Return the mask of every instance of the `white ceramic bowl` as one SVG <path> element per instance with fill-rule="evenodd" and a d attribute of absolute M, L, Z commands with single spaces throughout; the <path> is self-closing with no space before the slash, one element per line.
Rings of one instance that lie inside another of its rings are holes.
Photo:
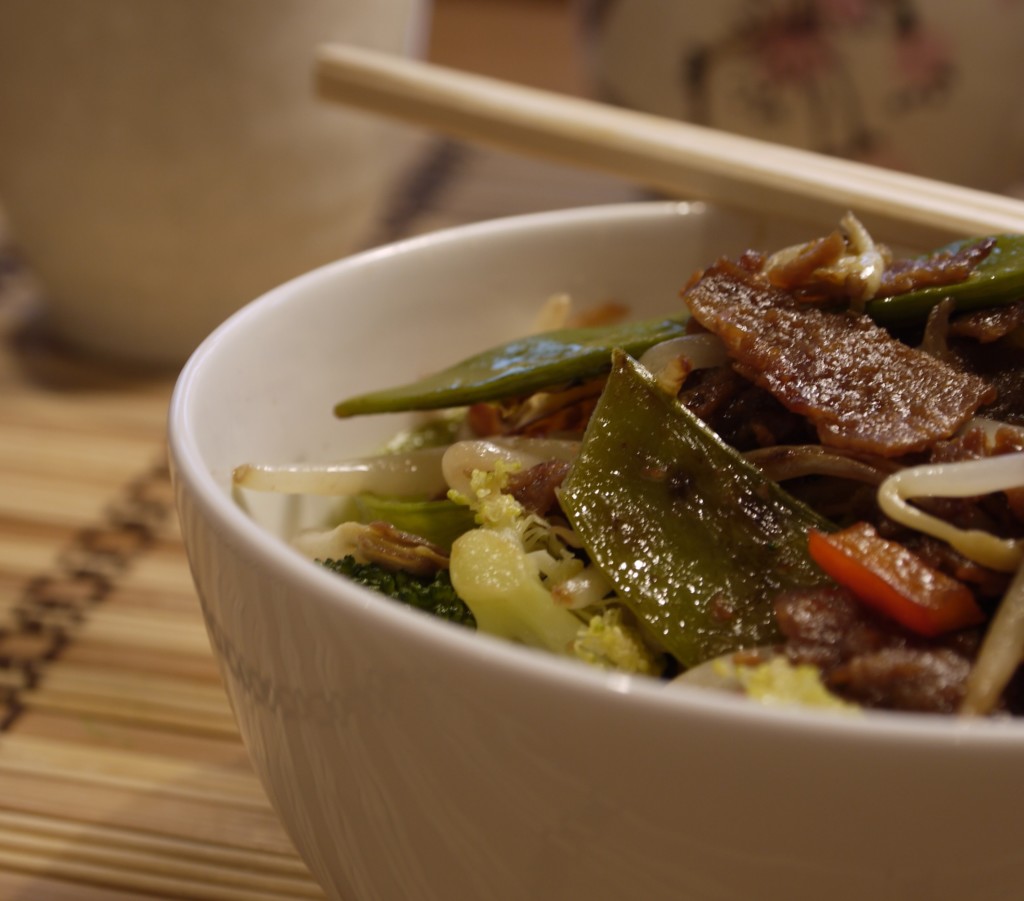
<path fill-rule="evenodd" d="M 327 460 L 368 450 L 400 426 L 397 416 L 336 422 L 331 405 L 346 394 L 414 376 L 523 330 L 547 295 L 567 290 L 581 303 L 625 299 L 641 314 L 675 309 L 678 289 L 695 268 L 718 254 L 780 239 L 751 221 L 699 206 L 659 203 L 536 215 L 438 233 L 348 259 L 289 282 L 240 311 L 202 344 L 182 373 L 170 414 L 171 455 L 182 528 L 209 631 L 246 745 L 275 808 L 313 873 L 335 899 L 474 901 L 596 899 L 759 901 L 988 901 L 1020 897 L 1019 791 L 1024 757 L 1024 724 L 885 714 L 851 718 L 755 707 L 741 699 L 608 674 L 464 630 L 370 594 L 303 560 L 273 532 L 294 511 L 271 502 L 250 520 L 227 491 L 232 467 L 244 461 Z"/>

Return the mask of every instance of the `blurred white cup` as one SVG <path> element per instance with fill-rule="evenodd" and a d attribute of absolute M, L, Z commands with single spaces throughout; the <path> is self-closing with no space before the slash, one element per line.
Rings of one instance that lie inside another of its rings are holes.
<path fill-rule="evenodd" d="M 755 3 L 748 0 L 578 0 L 593 89 L 610 102 L 758 138 L 855 159 L 947 181 L 995 191 L 1008 191 L 1024 177 L 1024 107 L 1019 86 L 1024 78 L 1024 2 L 1013 0 L 782 0 Z"/>
<path fill-rule="evenodd" d="M 47 321 L 59 338 L 88 352 L 157 365 L 179 365 L 204 336 L 239 306 L 282 281 L 353 250 L 365 234 L 414 138 L 373 117 L 334 107 L 315 98 L 311 66 L 317 43 L 343 41 L 398 53 L 417 53 L 429 11 L 427 0 L 1 0 L 0 11 L 0 198 L 14 239 L 42 287 Z"/>

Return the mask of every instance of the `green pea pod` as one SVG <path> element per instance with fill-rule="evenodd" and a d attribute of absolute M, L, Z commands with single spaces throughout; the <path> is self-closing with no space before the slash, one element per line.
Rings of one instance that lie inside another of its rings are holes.
<path fill-rule="evenodd" d="M 893 296 L 873 299 L 866 306 L 867 314 L 881 325 L 888 327 L 912 326 L 924 323 L 930 310 L 947 296 L 955 299 L 957 313 L 1010 303 L 1024 297 L 1024 235 L 1004 234 L 996 236 L 996 245 L 988 256 L 979 264 L 968 278 L 957 284 L 929 287 Z M 954 253 L 983 239 L 973 238 L 954 243 L 933 253 Z"/>
<path fill-rule="evenodd" d="M 635 356 L 659 342 L 684 334 L 687 316 L 579 329 L 558 330 L 514 341 L 474 356 L 454 366 L 410 384 L 350 398 L 335 405 L 335 414 L 340 417 L 364 414 L 457 407 L 479 402 L 522 396 L 556 385 L 571 383 L 598 376 L 609 370 L 612 348 L 620 347 Z"/>
<path fill-rule="evenodd" d="M 458 536 L 475 526 L 474 514 L 467 506 L 457 504 L 449 500 L 415 501 L 380 496 L 368 493 L 362 493 L 353 499 L 358 519 L 363 522 L 384 521 L 403 531 L 420 536 L 447 550 Z"/>
<path fill-rule="evenodd" d="M 806 552 L 809 528 L 831 530 L 831 525 L 764 476 L 678 402 L 658 388 L 652 377 L 624 353 L 616 350 L 609 380 L 585 436 L 579 457 L 561 491 L 561 504 L 591 557 L 655 641 L 688 668 L 732 650 L 769 644 L 779 639 L 771 600 L 779 589 L 828 582 Z"/>

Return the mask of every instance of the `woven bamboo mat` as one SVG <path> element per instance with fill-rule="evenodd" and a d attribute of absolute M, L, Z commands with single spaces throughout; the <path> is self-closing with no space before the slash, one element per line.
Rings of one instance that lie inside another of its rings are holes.
<path fill-rule="evenodd" d="M 173 511 L 164 450 L 164 423 L 173 379 L 148 377 L 78 358 L 52 343 L 34 324 L 35 287 L 9 247 L 0 246 L 0 898 L 15 901 L 131 901 L 160 898 L 212 901 L 305 899 L 322 897 L 277 821 L 246 759 L 209 649 Z M 632 189 L 615 181 L 445 142 L 429 143 L 367 243 L 374 244 L 459 223 L 536 210 L 636 199 Z"/>

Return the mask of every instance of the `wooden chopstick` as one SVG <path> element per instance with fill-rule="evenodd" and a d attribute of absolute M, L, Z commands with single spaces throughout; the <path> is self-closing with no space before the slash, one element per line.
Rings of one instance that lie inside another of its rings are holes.
<path fill-rule="evenodd" d="M 418 125 L 461 139 L 482 142 L 558 162 L 600 170 L 682 198 L 704 200 L 764 215 L 802 220 L 819 228 L 833 226 L 844 212 L 851 209 L 878 238 L 908 246 L 931 247 L 962 237 L 1000 232 L 1024 232 L 1024 201 L 697 126 L 587 100 L 549 92 L 348 45 L 328 44 L 317 49 L 315 71 L 317 91 L 322 98 Z"/>

